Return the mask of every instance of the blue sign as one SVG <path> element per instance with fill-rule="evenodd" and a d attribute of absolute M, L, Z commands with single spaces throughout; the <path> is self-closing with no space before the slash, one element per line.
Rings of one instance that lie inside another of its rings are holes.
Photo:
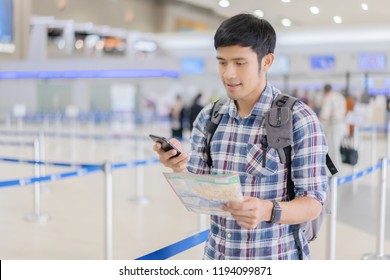
<path fill-rule="evenodd" d="M 335 66 L 335 57 L 332 55 L 324 55 L 322 56 L 312 56 L 311 59 L 311 68 L 314 70 L 334 70 Z"/>

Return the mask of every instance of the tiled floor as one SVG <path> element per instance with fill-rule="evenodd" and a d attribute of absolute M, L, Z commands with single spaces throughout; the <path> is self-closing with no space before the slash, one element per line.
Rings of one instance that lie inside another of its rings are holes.
<path fill-rule="evenodd" d="M 0 259 L 106 259 L 105 242 L 105 177 L 101 171 L 95 173 L 42 184 L 41 189 L 41 212 L 50 215 L 47 222 L 31 222 L 24 219 L 25 215 L 34 211 L 33 185 L 0 188 Z M 204 229 L 202 222 L 198 215 L 186 211 L 166 182 L 162 174 L 166 169 L 159 164 L 151 164 L 137 170 L 144 174 L 141 181 L 142 189 L 137 189 L 137 172 L 136 168 L 122 168 L 113 170 L 113 259 L 134 259 L 190 236 Z M 45 136 L 45 160 L 49 161 L 99 164 L 109 160 L 114 163 L 126 162 L 140 158 L 153 158 L 152 143 L 147 137 L 143 142 L 144 148 L 137 151 L 137 142 L 129 138 L 119 139 L 119 134 L 144 135 L 151 133 L 169 135 L 167 124 L 141 127 L 88 127 L 75 129 L 79 134 L 116 135 L 115 139 L 96 140 L 66 137 Z M 378 172 L 357 181 L 354 185 L 342 185 L 338 192 L 337 238 L 336 259 L 360 259 L 367 253 L 377 255 L 377 214 L 379 191 Z M 24 164 L 0 162 L 0 181 L 33 176 L 33 166 Z M 328 227 L 326 222 L 319 238 L 311 243 L 313 259 L 326 259 L 329 246 L 328 239 Z M 360 139 L 361 155 L 357 171 L 371 165 L 373 149 L 370 136 L 362 134 Z M 33 154 L 31 147 L 1 145 L 0 157 L 31 159 Z M 202 255 L 202 244 L 175 256 L 171 259 L 200 259 Z M 0 141 L 32 141 L 34 137 L 0 133 Z M 376 149 L 378 158 L 386 154 L 386 139 L 379 135 L 377 139 Z M 46 166 L 44 170 L 45 174 L 52 174 L 66 171 L 70 168 Z M 390 255 L 390 229 L 387 228 L 384 252 Z M 70 132 L 70 128 L 65 126 L 49 127 L 50 132 Z M 352 174 L 352 169 L 347 166 L 342 166 L 342 175 Z M 25 126 L 23 131 L 38 131 L 36 126 Z M 387 226 L 390 222 L 390 215 L 386 215 Z M 390 196 L 388 193 L 387 204 L 389 210 Z M 146 202 L 137 200 L 137 197 L 145 198 Z M 6 132 L 6 128 L 1 126 L 0 131 Z"/>

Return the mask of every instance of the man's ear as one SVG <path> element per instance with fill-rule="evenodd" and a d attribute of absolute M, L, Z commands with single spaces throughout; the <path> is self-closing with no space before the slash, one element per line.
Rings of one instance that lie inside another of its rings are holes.
<path fill-rule="evenodd" d="M 267 72 L 270 67 L 271 67 L 274 60 L 274 55 L 273 53 L 269 53 L 265 55 L 262 60 L 262 65 L 261 69 L 263 72 Z"/>

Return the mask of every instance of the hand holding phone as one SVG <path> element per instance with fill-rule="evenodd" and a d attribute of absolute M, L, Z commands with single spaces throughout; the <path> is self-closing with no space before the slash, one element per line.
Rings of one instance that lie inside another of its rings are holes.
<path fill-rule="evenodd" d="M 177 156 L 181 154 L 181 153 L 178 148 L 177 148 L 171 143 L 170 142 L 167 138 L 160 136 L 150 134 L 149 136 L 152 140 L 161 144 L 161 148 L 165 151 L 168 151 L 172 149 L 176 150 L 177 154 L 174 156 Z"/>

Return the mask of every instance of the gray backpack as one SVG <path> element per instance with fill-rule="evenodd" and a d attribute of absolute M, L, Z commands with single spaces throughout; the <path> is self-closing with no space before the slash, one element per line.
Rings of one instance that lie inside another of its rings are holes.
<path fill-rule="evenodd" d="M 291 176 L 291 146 L 293 142 L 293 118 L 292 109 L 297 99 L 287 95 L 279 94 L 273 102 L 269 111 L 265 113 L 265 126 L 266 132 L 261 141 L 262 146 L 266 149 L 269 147 L 277 150 L 281 163 L 287 164 L 287 193 L 290 201 L 295 198 L 295 186 Z M 314 220 L 295 225 L 295 238 L 299 249 L 302 253 L 302 247 L 299 238 L 299 228 L 303 231 L 308 241 L 312 241 L 317 238 L 321 226 L 325 215 L 329 212 L 324 204 L 320 215 Z M 210 149 L 211 145 L 211 140 L 222 117 L 218 112 L 222 105 L 226 103 L 227 99 L 220 99 L 213 104 L 210 121 L 208 123 L 206 129 L 207 134 L 206 143 L 207 163 L 209 167 L 212 167 L 212 161 Z M 327 153 L 326 160 L 327 166 L 332 175 L 336 174 L 338 171 Z M 264 167 L 266 163 L 266 155 L 264 155 L 262 163 Z"/>

